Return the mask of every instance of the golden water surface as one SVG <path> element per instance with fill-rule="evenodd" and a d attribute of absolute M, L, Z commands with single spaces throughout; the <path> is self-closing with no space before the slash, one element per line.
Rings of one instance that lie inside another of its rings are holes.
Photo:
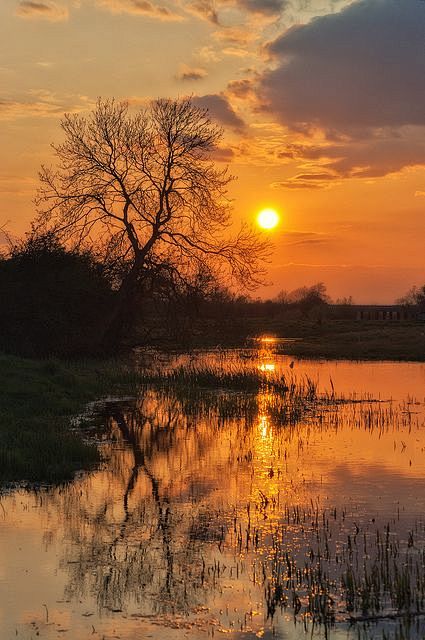
<path fill-rule="evenodd" d="M 360 572 L 364 557 L 353 545 L 364 546 L 364 556 L 370 556 L 369 547 L 385 528 L 403 545 L 417 549 L 423 544 L 425 501 L 425 433 L 424 422 L 425 366 L 420 363 L 296 361 L 276 353 L 273 344 L 262 344 L 258 350 L 191 354 L 191 361 L 212 363 L 218 367 L 256 367 L 265 377 L 265 384 L 250 402 L 242 391 L 229 392 L 220 388 L 188 393 L 171 389 L 144 388 L 136 399 L 98 404 L 94 418 L 104 458 L 101 468 L 80 476 L 64 487 L 10 490 L 0 495 L 0 626 L 2 639 L 59 638 L 77 639 L 202 638 L 218 637 L 291 639 L 308 637 L 355 638 L 358 630 L 350 626 L 346 603 L 341 600 L 338 571 L 356 561 Z M 291 567 L 298 567 L 301 574 L 317 553 L 334 558 L 326 565 L 336 576 L 332 595 L 336 619 L 329 625 L 315 621 L 308 608 L 308 588 L 289 586 Z M 323 401 L 308 406 L 301 418 L 282 420 L 272 409 L 274 391 L 267 386 L 267 377 L 278 372 L 300 381 L 307 376 L 316 383 Z M 366 637 L 382 637 L 383 628 L 390 634 L 395 623 L 391 618 L 368 629 Z M 188 356 L 176 356 L 173 366 L 187 361 Z"/>

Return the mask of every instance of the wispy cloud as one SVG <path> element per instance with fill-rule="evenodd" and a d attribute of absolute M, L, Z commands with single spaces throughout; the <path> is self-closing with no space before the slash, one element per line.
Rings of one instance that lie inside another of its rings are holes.
<path fill-rule="evenodd" d="M 231 147 L 216 147 L 212 153 L 212 159 L 217 162 L 222 162 L 227 163 L 231 162 L 234 157 L 235 153 Z"/>
<path fill-rule="evenodd" d="M 7 120 L 11 121 L 26 118 L 46 118 L 55 117 L 59 118 L 63 116 L 64 112 L 75 112 L 84 110 L 93 106 L 92 102 L 84 96 L 60 96 L 44 91 L 32 91 L 23 98 L 12 100 L 0 100 L 0 120 Z"/>
<path fill-rule="evenodd" d="M 69 16 L 68 8 L 66 6 L 60 5 L 52 1 L 40 0 L 21 0 L 19 3 L 15 12 L 17 16 L 27 19 L 42 19 L 54 22 L 67 20 Z"/>
<path fill-rule="evenodd" d="M 179 21 L 183 19 L 182 15 L 167 6 L 146 0 L 97 0 L 97 5 L 110 11 L 115 14 L 126 13 L 156 19 L 162 21 Z"/>
<path fill-rule="evenodd" d="M 208 21 L 216 25 L 218 24 L 218 13 L 216 7 L 216 3 L 212 0 L 191 0 L 185 4 L 187 10 L 195 15 L 200 18 Z"/>
<path fill-rule="evenodd" d="M 269 19 L 279 17 L 290 5 L 289 0 L 189 0 L 185 5 L 188 10 L 202 19 L 206 20 L 216 25 L 225 25 L 230 12 L 234 14 L 236 9 L 244 15 L 251 15 L 257 18 L 263 17 Z"/>
<path fill-rule="evenodd" d="M 328 244 L 336 239 L 336 237 L 330 234 L 323 232 L 312 232 L 290 231 L 286 231 L 282 240 L 282 243 L 286 246 L 296 246 L 307 245 Z"/>
<path fill-rule="evenodd" d="M 38 185 L 38 181 L 34 177 L 11 175 L 0 175 L 0 194 L 12 194 L 18 196 L 26 195 L 33 193 Z M 1 231 L 1 224 L 0 229 Z"/>
<path fill-rule="evenodd" d="M 206 70 L 202 68 L 198 67 L 191 67 L 185 64 L 181 64 L 178 72 L 176 76 L 178 80 L 187 81 L 195 81 L 200 80 L 204 78 L 208 75 Z"/>
<path fill-rule="evenodd" d="M 278 181 L 271 184 L 271 187 L 276 189 L 280 188 L 289 189 L 322 189 L 329 188 L 334 181 L 339 179 L 337 175 L 327 172 L 319 172 L 317 173 L 301 173 L 282 181 Z"/>
<path fill-rule="evenodd" d="M 387 127 L 372 132 L 366 137 L 361 136 L 336 140 L 330 143 L 325 136 L 321 139 L 317 138 L 310 143 L 300 143 L 291 141 L 284 143 L 275 150 L 276 162 L 289 163 L 294 161 L 303 166 L 308 166 L 310 172 L 327 171 L 334 174 L 336 178 L 376 178 L 398 173 L 406 168 L 425 165 L 425 127 L 411 126 L 395 129 Z"/>

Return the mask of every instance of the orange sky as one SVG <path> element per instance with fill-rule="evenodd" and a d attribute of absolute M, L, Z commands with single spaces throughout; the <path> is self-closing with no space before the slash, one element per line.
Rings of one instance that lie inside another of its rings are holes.
<path fill-rule="evenodd" d="M 90 110 L 98 96 L 127 99 L 136 104 L 149 98 L 192 94 L 226 130 L 218 161 L 229 162 L 231 172 L 238 178 L 231 186 L 236 218 L 251 221 L 262 206 L 274 206 L 282 212 L 282 223 L 273 236 L 275 246 L 267 278 L 273 284 L 258 291 L 260 296 L 272 296 L 281 291 L 324 280 L 332 298 L 352 295 L 357 302 L 392 302 L 412 285 L 425 283 L 423 240 L 425 233 L 425 58 L 423 45 L 425 34 L 425 3 L 417 0 L 181 0 L 3 0 L 0 7 L 0 224 L 12 235 L 24 234 L 34 213 L 32 202 L 40 163 L 51 161 L 50 142 L 60 140 L 59 120 L 64 112 Z"/>

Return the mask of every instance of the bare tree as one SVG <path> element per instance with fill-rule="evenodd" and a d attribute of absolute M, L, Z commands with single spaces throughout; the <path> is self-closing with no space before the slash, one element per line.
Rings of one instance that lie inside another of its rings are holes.
<path fill-rule="evenodd" d="M 128 103 L 111 100 L 99 100 L 96 107 L 88 116 L 66 114 L 61 124 L 66 139 L 60 144 L 53 146 L 57 160 L 57 169 L 43 167 L 40 173 L 41 185 L 36 200 L 38 215 L 34 223 L 34 232 L 51 230 L 64 241 L 101 247 L 104 259 L 114 259 L 127 266 L 120 284 L 116 305 L 105 336 L 105 343 L 111 344 L 122 337 L 134 313 L 134 306 L 146 272 L 163 263 L 180 277 L 204 264 L 222 279 L 237 281 L 247 287 L 255 286 L 261 273 L 261 265 L 267 253 L 267 244 L 251 229 L 243 226 L 235 236 L 228 235 L 232 220 L 226 189 L 231 178 L 226 170 L 218 170 L 210 158 L 223 132 L 211 122 L 207 111 L 194 106 L 190 99 L 161 99 L 135 113 L 130 112 Z"/>
<path fill-rule="evenodd" d="M 420 287 L 414 286 L 409 289 L 404 296 L 396 300 L 396 303 L 407 306 L 413 306 L 417 305 L 425 308 L 425 284 Z"/>

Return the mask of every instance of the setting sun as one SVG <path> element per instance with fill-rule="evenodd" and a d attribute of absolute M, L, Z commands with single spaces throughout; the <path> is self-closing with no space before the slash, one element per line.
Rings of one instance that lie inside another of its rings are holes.
<path fill-rule="evenodd" d="M 257 222 L 258 226 L 265 230 L 269 230 L 274 228 L 278 225 L 279 221 L 279 216 L 276 210 L 271 208 L 267 208 L 260 211 L 257 216 Z"/>

